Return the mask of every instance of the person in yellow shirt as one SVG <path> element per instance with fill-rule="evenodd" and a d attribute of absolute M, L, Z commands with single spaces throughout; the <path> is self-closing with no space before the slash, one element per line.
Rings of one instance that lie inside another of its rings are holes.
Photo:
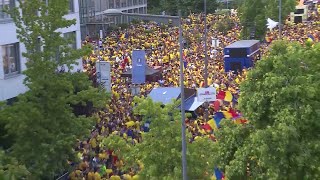
<path fill-rule="evenodd" d="M 87 178 L 85 179 L 90 180 L 95 180 L 94 177 L 94 172 L 90 171 L 87 175 Z"/>
<path fill-rule="evenodd" d="M 100 174 L 96 171 L 94 174 L 94 180 L 101 180 L 101 178 Z"/>
<path fill-rule="evenodd" d="M 132 176 L 128 174 L 124 174 L 123 177 L 124 180 L 132 180 Z"/>
<path fill-rule="evenodd" d="M 97 146 L 97 141 L 95 137 L 94 137 L 92 138 L 91 138 L 89 143 L 90 143 L 92 149 L 95 149 Z"/>
<path fill-rule="evenodd" d="M 110 178 L 110 180 L 121 180 L 120 176 L 116 175 L 112 175 Z"/>

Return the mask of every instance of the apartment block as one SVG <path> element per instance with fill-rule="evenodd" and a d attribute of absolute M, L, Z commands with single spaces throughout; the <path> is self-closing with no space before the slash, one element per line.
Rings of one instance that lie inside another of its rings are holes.
<path fill-rule="evenodd" d="M 22 73 L 26 68 L 25 64 L 28 60 L 21 54 L 27 51 L 23 43 L 19 42 L 16 32 L 16 27 L 10 16 L 2 11 L 6 6 L 13 7 L 18 6 L 18 0 L 0 0 L 0 101 L 9 100 L 9 101 L 17 96 L 22 93 L 24 93 L 27 91 L 27 87 L 24 86 L 23 81 L 25 77 Z M 71 36 L 75 37 L 75 42 L 72 46 L 75 48 L 80 48 L 81 46 L 80 20 L 79 13 L 79 7 L 78 0 L 69 0 L 69 14 L 64 17 L 67 19 L 76 19 L 76 24 L 70 27 L 62 29 L 59 29 L 63 36 Z M 82 61 L 78 60 L 79 65 L 74 65 L 74 71 L 82 70 Z"/>

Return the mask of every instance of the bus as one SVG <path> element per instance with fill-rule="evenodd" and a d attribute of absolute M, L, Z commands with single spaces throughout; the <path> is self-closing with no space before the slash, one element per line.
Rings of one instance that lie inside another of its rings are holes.
<path fill-rule="evenodd" d="M 224 48 L 224 62 L 225 72 L 232 71 L 239 72 L 237 71 L 241 72 L 243 68 L 249 68 L 253 66 L 255 61 L 255 60 L 260 59 L 260 41 L 258 40 L 240 40 L 229 45 Z"/>

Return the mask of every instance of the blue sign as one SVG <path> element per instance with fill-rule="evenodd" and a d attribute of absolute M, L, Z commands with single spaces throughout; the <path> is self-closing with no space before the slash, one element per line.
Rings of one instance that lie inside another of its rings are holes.
<path fill-rule="evenodd" d="M 135 84 L 141 84 L 145 83 L 146 79 L 146 66 L 145 51 L 143 50 L 133 50 L 132 57 L 132 83 Z"/>

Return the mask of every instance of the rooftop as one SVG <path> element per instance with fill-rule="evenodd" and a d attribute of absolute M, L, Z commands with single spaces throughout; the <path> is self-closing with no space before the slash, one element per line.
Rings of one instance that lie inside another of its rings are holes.
<path fill-rule="evenodd" d="M 255 44 L 261 42 L 258 40 L 241 40 L 236 42 L 235 42 L 225 47 L 226 48 L 245 48 L 250 47 Z"/>

